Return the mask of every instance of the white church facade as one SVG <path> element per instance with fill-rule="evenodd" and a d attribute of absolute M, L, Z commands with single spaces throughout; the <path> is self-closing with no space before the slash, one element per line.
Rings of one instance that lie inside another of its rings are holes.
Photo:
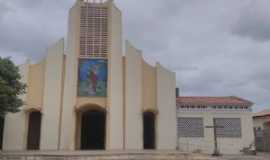
<path fill-rule="evenodd" d="M 176 82 L 174 73 L 166 69 L 157 63 L 156 66 L 151 66 L 144 61 L 141 51 L 133 47 L 129 42 L 125 42 L 125 53 L 123 53 L 121 12 L 116 8 L 112 1 L 100 2 L 90 2 L 78 0 L 69 12 L 68 35 L 66 47 L 63 39 L 51 46 L 46 57 L 36 64 L 27 63 L 19 67 L 24 80 L 27 85 L 27 94 L 21 97 L 25 102 L 21 112 L 14 114 L 8 114 L 5 119 L 3 139 L 3 150 L 11 151 L 26 150 L 118 150 L 169 149 L 174 150 L 176 146 L 176 115 L 175 88 Z M 64 48 L 67 48 L 66 54 Z"/>

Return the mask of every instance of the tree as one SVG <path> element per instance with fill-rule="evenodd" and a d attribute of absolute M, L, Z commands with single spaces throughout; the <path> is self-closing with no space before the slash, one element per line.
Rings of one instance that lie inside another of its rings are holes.
<path fill-rule="evenodd" d="M 21 82 L 20 83 L 21 77 L 19 73 L 19 68 L 16 66 L 14 64 L 10 59 L 11 58 L 1 58 L 0 56 L 0 116 L 3 117 L 9 112 L 13 113 L 18 112 L 20 108 L 23 104 L 23 101 L 18 97 L 21 95 L 25 93 L 26 86 L 27 85 Z"/>

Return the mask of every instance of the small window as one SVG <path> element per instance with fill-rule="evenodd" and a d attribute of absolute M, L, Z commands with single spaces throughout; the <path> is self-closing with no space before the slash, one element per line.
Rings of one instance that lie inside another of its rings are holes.
<path fill-rule="evenodd" d="M 178 118 L 178 137 L 204 137 L 204 131 L 203 118 L 199 118 L 181 117 L 182 118 Z"/>
<path fill-rule="evenodd" d="M 216 126 L 219 126 L 223 128 L 217 128 L 217 136 L 220 137 L 238 138 L 242 137 L 241 136 L 241 119 L 239 118 L 215 118 L 214 121 Z"/>

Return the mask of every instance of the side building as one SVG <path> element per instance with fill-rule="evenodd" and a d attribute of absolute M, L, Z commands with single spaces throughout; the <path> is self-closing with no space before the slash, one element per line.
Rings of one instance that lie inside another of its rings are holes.
<path fill-rule="evenodd" d="M 253 116 L 254 130 L 255 136 L 255 140 L 256 150 L 259 151 L 266 152 L 270 152 L 270 109 L 267 109 L 260 112 L 254 114 Z"/>
<path fill-rule="evenodd" d="M 236 97 L 177 97 L 177 109 L 178 143 L 178 149 L 184 151 L 194 152 L 213 153 L 214 147 L 214 127 L 216 127 L 216 133 L 218 145 L 218 148 L 222 154 L 239 154 L 243 148 L 248 147 L 254 143 L 253 125 L 252 118 L 252 108 L 251 110 L 252 103 L 246 100 Z"/>

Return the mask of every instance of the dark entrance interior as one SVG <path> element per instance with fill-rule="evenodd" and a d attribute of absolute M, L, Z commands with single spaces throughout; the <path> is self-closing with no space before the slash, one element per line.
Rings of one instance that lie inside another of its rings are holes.
<path fill-rule="evenodd" d="M 83 113 L 82 112 L 81 123 L 81 149 L 84 150 L 103 150 L 105 149 L 106 123 L 106 113 L 102 111 L 96 110 L 90 110 Z"/>
<path fill-rule="evenodd" d="M 0 150 L 2 150 L 3 141 L 3 137 L 4 125 L 4 118 L 0 116 Z"/>
<path fill-rule="evenodd" d="M 27 149 L 30 150 L 38 150 L 40 145 L 40 138 L 41 122 L 41 113 L 39 112 L 33 112 L 29 113 L 29 115 L 28 130 L 27 145 Z"/>
<path fill-rule="evenodd" d="M 155 134 L 155 114 L 151 112 L 145 112 L 143 115 L 143 134 L 144 138 L 143 136 L 144 142 L 144 149 L 155 149 L 155 137 L 156 139 Z"/>

